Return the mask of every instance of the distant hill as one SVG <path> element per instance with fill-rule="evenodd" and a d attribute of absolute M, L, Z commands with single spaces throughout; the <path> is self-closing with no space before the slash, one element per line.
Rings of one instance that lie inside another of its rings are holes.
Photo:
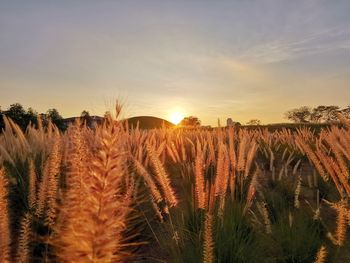
<path fill-rule="evenodd" d="M 136 116 L 138 117 L 134 117 L 127 119 L 129 124 L 129 127 L 136 127 L 138 122 L 139 122 L 139 128 L 144 129 L 148 129 L 161 128 L 163 124 L 167 127 L 170 128 L 170 127 L 174 127 L 175 125 L 168 121 L 163 119 L 151 116 Z"/>
<path fill-rule="evenodd" d="M 139 122 L 139 128 L 142 129 L 150 129 L 161 128 L 163 124 L 168 128 L 172 127 L 176 126 L 175 125 L 168 121 L 157 117 L 149 116 L 136 116 L 138 117 L 134 117 L 127 119 L 125 119 L 129 122 L 129 127 L 136 127 L 138 122 Z M 103 117 L 95 116 L 91 116 L 91 125 L 93 125 L 93 123 L 98 123 L 98 124 L 102 123 L 104 119 Z M 64 121 L 66 126 L 70 126 L 69 125 L 74 123 L 75 119 L 80 117 L 72 117 L 64 119 Z"/>

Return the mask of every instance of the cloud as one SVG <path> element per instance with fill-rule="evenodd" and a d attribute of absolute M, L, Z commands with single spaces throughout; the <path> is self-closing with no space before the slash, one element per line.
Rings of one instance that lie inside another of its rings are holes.
<path fill-rule="evenodd" d="M 261 44 L 257 44 L 248 49 L 239 56 L 240 59 L 251 61 L 257 63 L 273 63 L 296 59 L 302 57 L 308 56 L 316 54 L 320 54 L 349 47 L 350 29 L 336 28 L 328 28 L 312 34 L 305 34 L 294 39 L 289 36 L 285 36 L 282 38 L 277 37 L 274 39 Z"/>

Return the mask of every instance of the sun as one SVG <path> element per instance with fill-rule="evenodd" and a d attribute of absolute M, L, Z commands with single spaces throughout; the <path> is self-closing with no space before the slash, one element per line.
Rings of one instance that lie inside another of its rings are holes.
<path fill-rule="evenodd" d="M 180 123 L 184 118 L 184 116 L 181 112 L 177 111 L 176 112 L 172 112 L 169 117 L 170 121 L 174 124 L 176 125 Z"/>

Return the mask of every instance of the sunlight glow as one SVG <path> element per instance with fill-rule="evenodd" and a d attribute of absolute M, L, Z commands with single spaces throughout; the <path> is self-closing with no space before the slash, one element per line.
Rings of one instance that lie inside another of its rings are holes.
<path fill-rule="evenodd" d="M 182 119 L 183 121 L 184 116 L 181 112 L 175 111 L 177 112 L 172 112 L 169 117 L 170 121 L 174 124 L 176 125 L 180 123 L 181 121 Z"/>

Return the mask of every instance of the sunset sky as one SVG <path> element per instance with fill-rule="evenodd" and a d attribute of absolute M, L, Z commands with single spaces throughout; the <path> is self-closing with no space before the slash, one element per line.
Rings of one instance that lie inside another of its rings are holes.
<path fill-rule="evenodd" d="M 125 103 L 125 116 L 152 115 L 168 119 L 171 114 L 178 111 L 186 115 L 196 115 L 205 124 L 216 125 L 218 117 L 223 122 L 229 117 L 243 123 L 255 117 L 265 123 L 282 122 L 285 110 L 305 105 L 335 104 L 342 107 L 350 104 L 350 0 L 302 0 L 298 1 L 266 0 L 207 1 L 203 0 L 176 0 L 72 1 L 0 1 L 0 104 L 3 109 L 16 101 L 42 112 L 50 108 L 57 108 L 64 117 L 77 116 L 84 108 L 92 114 L 101 115 L 110 108 L 116 98 L 121 98 Z"/>

